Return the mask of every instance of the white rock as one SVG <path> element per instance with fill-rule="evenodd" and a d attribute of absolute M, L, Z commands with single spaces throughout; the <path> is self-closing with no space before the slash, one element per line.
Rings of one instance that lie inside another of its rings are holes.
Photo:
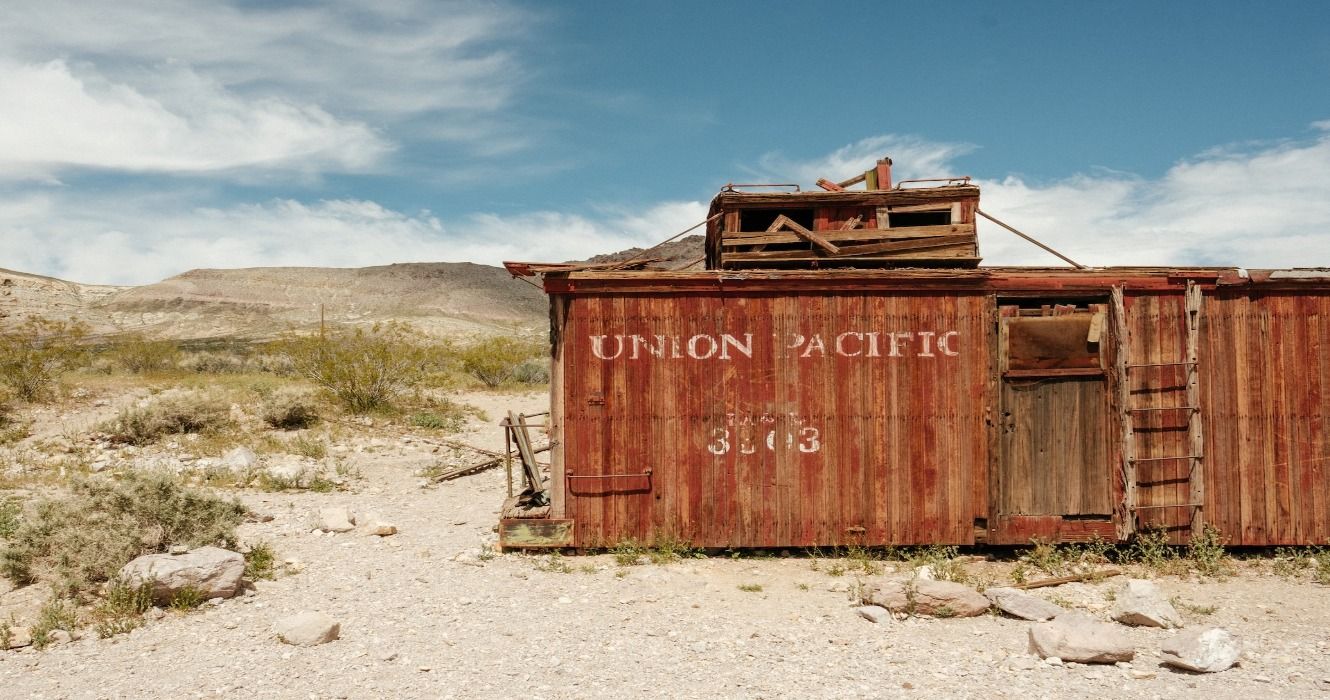
<path fill-rule="evenodd" d="M 1045 659 L 1056 657 L 1062 661 L 1071 661 L 1081 663 L 1115 663 L 1121 661 L 1130 661 L 1136 652 L 1122 629 L 1116 626 L 1096 620 L 1078 612 L 1067 612 L 1049 622 L 1033 624 L 1029 629 L 1029 649 L 1031 653 Z"/>
<path fill-rule="evenodd" d="M 1067 611 L 1061 607 L 1038 597 L 1017 589 L 1006 587 L 987 588 L 983 594 L 1003 612 L 1011 616 L 1021 619 L 1035 621 L 1045 621 L 1056 617 Z"/>
<path fill-rule="evenodd" d="M 877 605 L 869 605 L 856 608 L 855 612 L 861 617 L 871 622 L 876 623 L 892 622 L 894 619 L 891 613 L 887 609 Z"/>
<path fill-rule="evenodd" d="M 1166 664 L 1201 673 L 1213 673 L 1223 671 L 1233 666 L 1238 660 L 1241 654 L 1241 643 L 1233 635 L 1223 628 L 1212 627 L 1186 630 L 1169 639 L 1162 647 L 1162 661 Z"/>
<path fill-rule="evenodd" d="M 335 533 L 348 532 L 354 529 L 356 520 L 354 514 L 348 509 L 344 507 L 326 507 L 318 510 L 314 516 L 314 527 L 324 532 L 331 532 Z"/>
<path fill-rule="evenodd" d="M 989 600 L 973 589 L 956 582 L 929 580 L 893 581 L 871 585 L 866 589 L 862 603 L 873 605 L 878 605 L 894 612 L 941 617 L 972 617 L 982 614 L 988 610 L 991 604 Z"/>
<path fill-rule="evenodd" d="M 241 471 L 253 467 L 257 461 L 257 455 L 248 447 L 241 446 L 233 449 L 225 454 L 222 458 L 221 464 L 225 467 L 237 471 Z"/>
<path fill-rule="evenodd" d="M 388 522 L 379 515 L 375 513 L 369 513 L 359 521 L 365 526 L 367 534 L 383 537 L 389 536 L 397 534 L 398 530 L 395 524 Z"/>
<path fill-rule="evenodd" d="M 52 645 L 65 644 L 69 643 L 74 640 L 70 632 L 62 629 L 57 629 L 48 633 L 47 638 L 47 642 Z"/>
<path fill-rule="evenodd" d="M 1183 625 L 1181 618 L 1173 606 L 1154 583 L 1148 580 L 1130 579 L 1118 590 L 1111 614 L 1112 619 L 1127 625 L 1166 628 L 1179 628 Z"/>
<path fill-rule="evenodd" d="M 159 554 L 140 556 L 127 564 L 120 570 L 120 576 L 131 583 L 153 581 L 153 597 L 155 602 L 169 604 L 178 591 L 191 586 L 205 599 L 216 598 L 231 598 L 239 592 L 244 571 L 243 555 L 212 546 L 197 549 L 181 555 Z"/>
<path fill-rule="evenodd" d="M 340 635 L 340 624 L 331 617 L 321 612 L 306 611 L 279 620 L 274 624 L 273 632 L 281 642 L 298 646 L 314 646 L 338 639 Z"/>
<path fill-rule="evenodd" d="M 298 481 L 309 471 L 306 464 L 298 460 L 286 459 L 268 465 L 265 470 L 267 474 L 275 478 L 294 481 Z"/>
<path fill-rule="evenodd" d="M 27 627 L 12 627 L 10 630 L 10 636 L 7 649 L 15 649 L 30 646 L 32 642 L 30 631 Z"/>

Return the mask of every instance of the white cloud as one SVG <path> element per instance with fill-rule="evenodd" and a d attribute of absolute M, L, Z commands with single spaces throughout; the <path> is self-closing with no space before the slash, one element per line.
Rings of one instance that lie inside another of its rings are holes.
<path fill-rule="evenodd" d="M 474 214 L 446 224 L 429 212 L 406 214 L 364 200 L 330 200 L 307 203 L 290 200 L 199 209 L 167 197 L 99 198 L 47 192 L 0 203 L 0 258 L 6 267 L 92 283 L 144 284 L 199 267 L 312 266 L 352 267 L 415 261 L 469 261 L 495 265 L 505 260 L 566 260 L 655 243 L 706 217 L 704 202 L 666 202 L 632 216 L 589 217 L 557 212 L 535 212 L 510 216 Z"/>
<path fill-rule="evenodd" d="M 778 152 L 768 153 L 761 158 L 754 173 L 778 181 L 808 185 L 821 178 L 837 181 L 848 179 L 870 168 L 882 157 L 889 156 L 893 159 L 893 179 L 898 181 L 902 179 L 947 177 L 964 173 L 949 172 L 955 159 L 973 151 L 976 147 L 971 144 L 934 142 L 910 135 L 887 134 L 865 138 L 837 149 L 829 154 L 806 160 L 792 159 Z"/>
<path fill-rule="evenodd" d="M 520 35 L 530 21 L 527 15 L 505 5 L 405 0 L 364 3 L 351 0 L 272 7 L 245 2 L 163 3 L 146 0 L 123 0 L 108 4 L 50 0 L 38 3 L 9 3 L 0 12 L 0 176 L 53 179 L 66 168 L 107 168 L 131 171 L 198 173 L 246 168 L 354 172 L 370 169 L 393 149 L 385 134 L 408 140 L 418 128 L 423 139 L 447 139 L 468 146 L 477 133 L 433 128 L 444 117 L 473 122 L 508 105 L 526 73 L 502 40 Z M 520 143 L 490 119 L 482 124 L 502 144 Z"/>
<path fill-rule="evenodd" d="M 1093 266 L 1229 265 L 1255 268 L 1330 265 L 1330 121 L 1313 123 L 1316 132 L 1307 140 L 1215 147 L 1175 166 L 1156 179 L 1099 170 L 1047 183 L 1032 183 L 1017 177 L 975 181 L 982 188 L 982 209 L 1082 263 Z M 771 155 L 761 159 L 760 172 L 779 181 L 810 183 L 819 177 L 842 178 L 866 168 L 883 155 L 891 155 L 898 178 L 952 176 L 964 170 L 953 161 L 974 149 L 968 144 L 937 143 L 911 136 L 885 135 L 864 139 L 817 158 L 801 161 Z M 979 223 L 981 253 L 986 265 L 1064 265 L 1058 259 L 982 219 Z"/>
<path fill-rule="evenodd" d="M 248 167 L 269 168 L 364 170 L 390 149 L 386 143 L 364 124 L 341 122 L 316 106 L 295 104 L 278 98 L 245 100 L 184 67 L 165 67 L 156 82 L 160 88 L 155 98 L 127 84 L 110 81 L 91 68 L 76 75 L 65 62 L 55 61 L 41 65 L 0 65 L 0 174 L 41 178 L 67 166 L 145 172 L 195 173 Z"/>

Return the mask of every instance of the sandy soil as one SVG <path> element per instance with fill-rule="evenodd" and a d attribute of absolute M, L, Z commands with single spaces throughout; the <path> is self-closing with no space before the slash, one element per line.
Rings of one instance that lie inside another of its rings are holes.
<path fill-rule="evenodd" d="M 916 619 L 874 625 L 855 615 L 846 591 L 854 578 L 831 576 L 807 558 L 692 559 L 666 565 L 617 566 L 610 555 L 551 557 L 516 554 L 477 556 L 496 541 L 492 530 L 506 488 L 502 468 L 424 489 L 417 471 L 442 459 L 448 450 L 407 436 L 356 445 L 351 451 L 362 475 L 349 493 L 242 493 L 243 500 L 273 520 L 242 526 L 245 541 L 270 541 L 293 572 L 255 585 L 255 593 L 185 616 L 170 614 L 128 635 L 101 641 L 94 635 L 49 649 L 0 652 L 0 696 L 17 698 L 228 697 L 316 698 L 851 697 L 1042 698 L 1313 697 L 1330 691 L 1326 628 L 1330 627 L 1330 588 L 1250 570 L 1221 583 L 1158 579 L 1164 591 L 1196 606 L 1215 605 L 1213 614 L 1183 613 L 1190 624 L 1225 626 L 1241 637 L 1247 650 L 1239 668 L 1206 677 L 1161 667 L 1157 650 L 1170 631 L 1130 629 L 1139 654 L 1130 666 L 1050 666 L 1026 656 L 1028 622 L 991 616 L 960 620 Z M 307 525 L 311 510 L 333 504 L 379 513 L 401 530 L 393 537 L 319 534 Z M 309 649 L 282 645 L 270 632 L 274 619 L 303 610 L 322 610 L 342 622 L 341 639 Z M 1104 615 L 1108 591 L 1121 581 L 1040 589 L 1043 597 Z M 542 394 L 468 396 L 496 419 L 509 408 L 531 412 L 545 409 Z M 461 439 L 493 450 L 503 445 L 497 427 L 476 422 Z M 970 565 L 980 576 L 1005 577 L 1007 563 Z M 0 587 L 0 601 L 14 604 L 37 594 Z"/>

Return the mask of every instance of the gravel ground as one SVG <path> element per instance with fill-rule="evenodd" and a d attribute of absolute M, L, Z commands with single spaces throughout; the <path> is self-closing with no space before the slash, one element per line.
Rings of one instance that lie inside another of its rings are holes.
<path fill-rule="evenodd" d="M 492 530 L 505 490 L 501 468 L 422 490 L 416 471 L 440 458 L 427 443 L 394 442 L 356 455 L 362 476 L 350 493 L 243 494 L 244 501 L 273 520 L 242 527 L 245 541 L 269 540 L 291 571 L 273 581 L 258 581 L 252 594 L 184 616 L 173 614 L 112 640 L 84 639 L 46 649 L 0 652 L 0 696 L 8 698 L 175 698 L 220 696 L 276 698 L 741 697 L 1170 698 L 1330 697 L 1330 657 L 1326 654 L 1330 589 L 1249 570 L 1221 583 L 1158 579 L 1165 593 L 1197 606 L 1216 606 L 1212 614 L 1183 611 L 1189 624 L 1223 625 L 1241 637 L 1247 650 L 1239 667 L 1212 676 L 1176 672 L 1160 665 L 1158 648 L 1170 631 L 1130 629 L 1139 656 L 1128 666 L 1049 665 L 1026 655 L 1028 623 L 991 616 L 959 620 L 911 620 L 874 624 L 855 616 L 846 592 L 854 577 L 834 577 L 807 558 L 692 559 L 665 565 L 618 566 L 610 555 L 556 557 L 519 555 L 476 556 L 496 540 Z M 275 619 L 304 610 L 327 612 L 342 623 L 340 640 L 304 649 L 280 644 L 270 630 Z M 313 508 L 338 504 L 394 522 L 400 533 L 384 539 L 359 533 L 319 535 L 306 524 Z M 1116 580 L 1038 590 L 1043 597 L 1103 615 Z M 540 394 L 471 397 L 494 417 L 506 409 L 543 410 Z M 488 448 L 503 444 L 495 427 L 476 425 L 463 439 Z M 1000 579 L 1006 564 L 977 563 L 971 571 Z M 11 602 L 32 593 L 0 589 Z"/>

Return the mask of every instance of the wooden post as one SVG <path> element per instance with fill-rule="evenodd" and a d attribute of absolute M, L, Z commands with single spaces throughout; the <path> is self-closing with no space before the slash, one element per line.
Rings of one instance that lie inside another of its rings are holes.
<path fill-rule="evenodd" d="M 1186 354 L 1186 403 L 1198 409 L 1190 411 L 1188 427 L 1190 455 L 1189 464 L 1189 503 L 1194 504 L 1191 509 L 1191 532 L 1193 540 L 1202 535 L 1204 528 L 1204 478 L 1203 455 L 1204 443 L 1199 384 L 1199 329 L 1203 298 L 1200 287 L 1192 280 L 1187 281 L 1185 304 L 1188 324 Z"/>
<path fill-rule="evenodd" d="M 877 161 L 875 168 L 875 172 L 877 184 L 877 188 L 884 190 L 891 189 L 891 171 L 892 161 L 888 156 Z"/>
<path fill-rule="evenodd" d="M 1119 521 L 1117 525 L 1118 540 L 1125 540 L 1135 532 L 1136 491 L 1137 485 L 1134 442 L 1133 417 L 1130 411 L 1130 378 L 1128 371 L 1129 332 L 1126 316 L 1124 295 L 1122 286 L 1113 286 L 1111 292 L 1111 313 L 1113 330 L 1114 364 L 1113 379 L 1116 384 L 1117 419 L 1120 425 L 1121 477 L 1123 481 L 1123 499 L 1119 512 Z"/>

